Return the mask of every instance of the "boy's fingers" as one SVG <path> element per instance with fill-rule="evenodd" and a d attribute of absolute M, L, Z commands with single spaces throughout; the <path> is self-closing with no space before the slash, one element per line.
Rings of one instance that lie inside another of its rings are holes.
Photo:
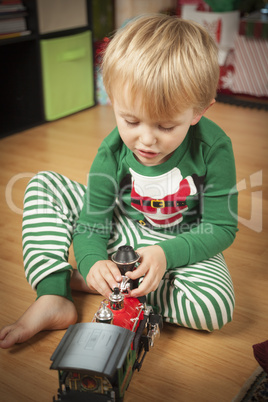
<path fill-rule="evenodd" d="M 113 276 L 117 283 L 122 281 L 122 276 L 119 269 L 116 265 L 116 264 L 111 261 L 110 260 L 108 264 L 109 269 L 111 272 Z"/>
<path fill-rule="evenodd" d="M 157 280 L 156 279 L 152 274 L 148 273 L 144 278 L 139 287 L 131 291 L 131 296 L 134 297 L 140 297 L 148 294 L 151 292 L 156 290 L 158 286 Z"/>
<path fill-rule="evenodd" d="M 106 277 L 106 282 L 107 282 L 109 286 L 109 290 L 111 294 L 111 290 L 112 290 L 116 287 L 118 287 L 118 282 L 116 281 L 115 280 L 112 274 L 108 274 Z"/>
<path fill-rule="evenodd" d="M 109 298 L 109 296 L 111 293 L 111 289 L 109 285 L 105 282 L 99 282 L 101 283 L 96 283 L 94 286 L 94 287 L 98 292 L 99 293 L 104 296 L 104 297 Z"/>
<path fill-rule="evenodd" d="M 118 286 L 118 282 L 122 282 L 122 277 L 120 272 L 117 266 L 111 261 L 107 261 L 100 269 L 96 269 L 89 272 L 89 278 L 87 282 L 90 289 L 93 289 L 104 296 L 108 298 L 113 288 Z"/>
<path fill-rule="evenodd" d="M 130 296 L 133 297 L 140 297 L 145 295 L 149 293 L 150 293 L 150 291 L 147 286 L 146 283 L 144 285 L 144 280 L 139 286 L 139 287 L 131 291 L 131 292 Z"/>
<path fill-rule="evenodd" d="M 131 279 L 137 279 L 143 276 L 147 273 L 148 269 L 146 265 L 144 264 L 140 264 L 137 269 L 136 269 L 133 271 L 127 271 L 125 275 Z"/>

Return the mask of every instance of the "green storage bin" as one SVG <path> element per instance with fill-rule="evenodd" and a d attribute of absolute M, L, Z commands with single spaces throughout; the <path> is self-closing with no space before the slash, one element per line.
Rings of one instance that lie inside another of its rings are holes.
<path fill-rule="evenodd" d="M 43 79 L 45 118 L 49 121 L 63 117 L 94 105 L 94 80 L 93 57 L 91 34 L 90 30 L 79 34 L 57 38 L 41 40 L 42 73 Z"/>

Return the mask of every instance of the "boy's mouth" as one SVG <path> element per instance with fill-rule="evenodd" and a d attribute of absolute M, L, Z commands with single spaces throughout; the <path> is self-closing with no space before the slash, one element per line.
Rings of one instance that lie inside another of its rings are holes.
<path fill-rule="evenodd" d="M 145 158 L 146 158 L 150 159 L 155 157 L 160 153 L 153 152 L 151 151 L 138 149 L 137 151 L 139 155 Z"/>

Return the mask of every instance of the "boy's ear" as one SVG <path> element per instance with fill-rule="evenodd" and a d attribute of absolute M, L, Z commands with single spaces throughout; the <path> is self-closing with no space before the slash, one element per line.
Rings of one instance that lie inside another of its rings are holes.
<path fill-rule="evenodd" d="M 195 115 L 195 116 L 192 121 L 191 124 L 192 125 L 193 125 L 197 124 L 206 111 L 217 101 L 214 98 L 212 101 L 207 108 L 206 108 L 199 114 Z"/>

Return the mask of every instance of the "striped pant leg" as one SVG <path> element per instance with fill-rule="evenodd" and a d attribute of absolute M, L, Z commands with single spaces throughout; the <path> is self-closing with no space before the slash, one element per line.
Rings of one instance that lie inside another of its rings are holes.
<path fill-rule="evenodd" d="M 159 285 L 157 290 L 147 295 L 147 300 L 148 304 L 158 307 L 165 321 L 178 324 L 182 326 L 196 329 L 212 331 L 215 329 L 219 329 L 225 324 L 231 321 L 234 308 L 234 291 L 231 278 L 223 256 L 220 254 L 212 258 L 189 266 L 168 270 Z M 147 228 L 144 228 L 130 220 L 116 209 L 114 222 L 115 228 L 113 237 L 110 240 L 108 246 L 108 253 L 111 254 L 115 252 L 119 246 L 127 244 L 132 246 L 135 249 L 161 243 L 159 242 L 175 237 L 167 234 L 160 234 Z"/>
<path fill-rule="evenodd" d="M 178 324 L 181 326 L 201 330 L 211 331 L 222 328 L 226 324 L 232 320 L 235 301 L 232 281 L 222 253 L 209 259 L 186 267 L 168 270 L 160 283 L 158 289 L 147 296 L 148 303 L 158 307 L 165 321 Z"/>
<path fill-rule="evenodd" d="M 40 172 L 30 180 L 25 192 L 22 232 L 23 240 L 23 254 L 26 278 L 34 290 L 40 281 L 51 274 L 62 271 L 71 271 L 72 268 L 68 261 L 69 248 L 72 241 L 73 228 L 82 208 L 83 198 L 85 191 L 85 186 L 70 180 L 63 176 L 53 172 Z"/>

